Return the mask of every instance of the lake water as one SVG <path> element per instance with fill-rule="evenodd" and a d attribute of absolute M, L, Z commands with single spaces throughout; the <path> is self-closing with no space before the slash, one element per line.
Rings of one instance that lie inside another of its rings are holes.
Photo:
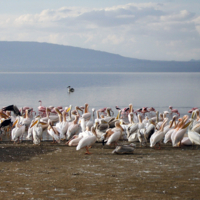
<path fill-rule="evenodd" d="M 81 106 L 88 102 L 90 109 L 95 108 L 112 107 L 114 111 L 116 111 L 115 106 L 126 107 L 131 103 L 133 104 L 133 108 L 137 109 L 141 107 L 154 107 L 161 112 L 167 109 L 169 105 L 171 105 L 179 110 L 181 114 L 184 114 L 193 107 L 200 107 L 200 73 L 45 73 L 6 73 L 0 72 L 0 107 L 1 107 L 13 104 L 17 105 L 19 108 L 23 106 L 28 106 L 33 107 L 35 111 L 39 105 L 38 100 L 42 100 L 44 106 L 69 106 L 70 104 L 74 106 Z M 71 85 L 75 90 L 75 92 L 68 94 L 67 86 Z"/>

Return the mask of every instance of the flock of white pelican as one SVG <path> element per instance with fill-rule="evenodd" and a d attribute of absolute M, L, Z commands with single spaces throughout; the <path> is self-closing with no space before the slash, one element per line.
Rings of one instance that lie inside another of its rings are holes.
<path fill-rule="evenodd" d="M 117 146 L 115 153 L 128 153 L 133 152 L 135 143 L 139 142 L 140 147 L 147 146 L 153 147 L 156 149 L 160 149 L 163 144 L 171 143 L 173 147 L 179 147 L 182 145 L 200 145 L 200 123 L 199 108 L 193 108 L 185 115 L 181 118 L 177 109 L 175 109 L 171 106 L 166 110 L 160 113 L 152 107 L 151 108 L 145 107 L 138 109 L 134 111 L 131 103 L 127 108 L 115 107 L 118 113 L 115 117 L 112 109 L 108 107 L 96 110 L 94 108 L 89 111 L 89 106 L 87 103 L 83 106 L 71 106 L 63 108 L 62 106 L 56 107 L 52 106 L 46 107 L 42 106 L 42 102 L 41 100 L 37 112 L 33 111 L 33 108 L 27 107 L 19 109 L 14 105 L 3 107 L 0 111 L 0 130 L 1 134 L 10 134 L 11 141 L 15 143 L 20 143 L 26 133 L 26 140 L 32 140 L 35 145 L 40 144 L 45 130 L 53 139 L 53 143 L 59 143 L 63 140 L 67 146 L 75 146 L 77 151 L 85 147 L 86 151 L 86 154 L 90 154 L 89 149 L 95 142 L 102 142 L 103 145 Z M 118 145 L 118 141 L 127 141 L 128 145 Z"/>

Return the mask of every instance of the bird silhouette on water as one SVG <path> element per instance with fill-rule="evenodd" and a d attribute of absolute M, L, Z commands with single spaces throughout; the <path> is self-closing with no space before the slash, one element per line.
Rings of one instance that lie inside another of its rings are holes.
<path fill-rule="evenodd" d="M 66 87 L 68 88 L 68 92 L 71 93 L 69 92 L 74 92 L 75 91 L 73 87 L 72 89 L 71 86 Z"/>

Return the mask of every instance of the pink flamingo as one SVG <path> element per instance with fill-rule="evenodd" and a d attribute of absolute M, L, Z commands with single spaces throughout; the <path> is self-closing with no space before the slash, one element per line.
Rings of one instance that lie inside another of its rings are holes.
<path fill-rule="evenodd" d="M 121 115 L 128 115 L 129 113 L 129 107 L 122 108 L 122 109 L 117 106 L 114 107 L 118 110 L 119 110 L 123 111 L 121 113 Z"/>
<path fill-rule="evenodd" d="M 105 116 L 107 114 L 106 111 L 107 108 L 106 107 L 104 108 L 96 110 L 100 113 L 100 112 L 104 114 Z"/>
<path fill-rule="evenodd" d="M 56 110 L 60 110 L 58 111 L 63 112 L 65 110 L 60 106 L 56 107 L 53 108 L 53 110 L 52 108 L 50 112 L 53 114 L 57 114 Z"/>
<path fill-rule="evenodd" d="M 193 111 L 198 109 L 198 107 L 195 107 L 191 109 L 187 112 L 189 113 L 192 113 Z"/>
<path fill-rule="evenodd" d="M 46 115 L 46 107 L 42 106 L 42 101 L 41 100 L 37 101 L 40 102 L 40 106 L 38 108 L 39 114 L 42 116 L 40 117 L 45 117 Z"/>
<path fill-rule="evenodd" d="M 145 119 L 145 114 L 149 112 L 147 108 L 149 107 L 143 107 L 141 112 L 142 114 L 142 120 Z"/>
<path fill-rule="evenodd" d="M 151 107 L 149 109 L 148 107 L 149 115 L 150 119 L 151 118 L 156 116 L 156 112 L 155 108 Z"/>
<path fill-rule="evenodd" d="M 175 113 L 179 116 L 177 117 L 180 117 L 180 112 L 179 114 L 178 109 L 173 109 L 173 107 L 171 106 L 169 106 L 170 111 L 171 109 L 171 114 Z"/>
<path fill-rule="evenodd" d="M 40 102 L 40 106 L 38 108 L 39 111 L 43 111 L 43 109 L 46 113 L 46 107 L 42 106 L 42 101 L 41 100 L 37 101 Z"/>

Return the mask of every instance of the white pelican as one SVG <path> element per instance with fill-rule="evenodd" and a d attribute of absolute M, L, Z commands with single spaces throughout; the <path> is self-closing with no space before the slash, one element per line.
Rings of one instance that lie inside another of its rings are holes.
<path fill-rule="evenodd" d="M 40 144 L 43 132 L 43 128 L 42 127 L 39 123 L 40 122 L 40 118 L 39 118 L 36 124 L 32 127 L 33 129 L 33 143 L 36 144 Z"/>
<path fill-rule="evenodd" d="M 155 132 L 156 128 L 154 124 L 152 123 L 151 122 L 151 118 L 150 120 L 149 118 L 148 123 L 146 123 L 145 130 L 146 128 L 145 134 L 146 140 L 149 141 L 152 134 Z"/>
<path fill-rule="evenodd" d="M 113 120 L 116 118 L 111 116 L 112 109 L 109 107 L 106 109 L 107 115 L 104 117 L 103 115 L 102 117 L 105 121 L 110 122 L 113 118 Z"/>
<path fill-rule="evenodd" d="M 190 137 L 183 137 L 182 141 L 181 139 L 181 144 L 187 146 L 191 146 L 193 144 L 189 138 Z"/>
<path fill-rule="evenodd" d="M 67 113 L 70 109 L 70 106 L 65 112 L 65 109 L 62 113 L 56 108 L 55 110 L 57 113 L 59 117 L 59 122 L 56 123 L 56 128 L 57 130 L 60 134 L 60 139 L 63 140 L 66 138 L 66 133 L 68 129 L 69 125 L 69 123 L 66 119 L 66 115 Z"/>
<path fill-rule="evenodd" d="M 89 121 L 91 117 L 91 113 L 89 111 L 89 107 L 88 109 L 89 105 L 86 103 L 85 105 L 84 114 L 82 114 L 82 118 L 86 119 L 85 120 L 85 121 Z"/>
<path fill-rule="evenodd" d="M 152 134 L 151 138 L 150 139 L 150 147 L 155 147 L 157 143 L 158 145 L 159 143 L 159 147 L 158 149 L 162 148 L 160 147 L 160 143 L 163 139 L 164 138 L 164 134 L 165 134 L 163 130 L 164 130 L 164 127 L 168 120 L 168 118 L 167 118 L 165 119 L 164 119 L 163 123 L 160 128 L 161 129 Z"/>
<path fill-rule="evenodd" d="M 172 133 L 176 131 L 175 129 L 177 128 L 178 124 L 176 124 L 176 116 L 173 116 L 172 121 L 171 123 L 168 131 L 166 131 L 164 138 L 164 142 L 165 144 L 170 141 L 171 141 L 171 137 Z M 175 125 L 172 129 L 172 127 L 175 122 Z"/>
<path fill-rule="evenodd" d="M 96 142 L 96 136 L 95 129 L 93 126 L 91 130 L 93 134 L 93 135 L 83 137 L 79 142 L 77 148 L 76 146 L 76 150 L 79 150 L 83 148 L 86 148 L 86 153 L 84 154 L 91 154 L 88 149 L 90 147 Z"/>
<path fill-rule="evenodd" d="M 79 116 L 76 116 L 74 121 L 72 122 L 71 123 L 68 128 L 67 133 L 67 140 L 70 140 L 72 137 L 80 132 L 80 128 L 81 128 L 79 123 L 78 122 Z"/>
<path fill-rule="evenodd" d="M 28 113 L 29 111 L 27 108 L 25 111 L 25 115 L 22 121 L 22 125 L 23 123 L 26 127 L 26 129 L 27 131 L 29 126 L 30 126 L 32 119 L 30 118 Z"/>
<path fill-rule="evenodd" d="M 55 141 L 58 143 L 60 143 L 60 140 L 59 133 L 54 125 L 53 127 L 52 124 L 52 123 L 50 119 L 48 121 L 48 125 L 49 125 L 47 129 L 47 131 L 49 134 L 53 139 L 53 143 L 55 143 Z"/>
<path fill-rule="evenodd" d="M 188 137 L 192 143 L 193 144 L 195 144 L 200 145 L 200 134 L 195 130 L 198 130 L 200 128 L 200 124 L 196 124 L 192 129 L 193 130 L 189 130 L 188 133 Z"/>
<path fill-rule="evenodd" d="M 89 130 L 91 130 L 91 128 L 87 126 L 86 129 L 86 131 L 82 132 L 77 135 L 74 135 L 71 140 L 66 143 L 67 144 L 70 146 L 77 146 L 79 142 L 83 137 L 92 136 L 93 136 L 93 133 Z"/>
<path fill-rule="evenodd" d="M 18 139 L 18 144 L 20 139 L 21 142 L 24 132 L 25 134 L 25 125 L 21 125 L 20 122 L 20 118 L 19 115 L 13 125 L 14 128 L 14 126 L 16 127 L 12 130 L 11 135 L 11 137 L 15 144 Z"/>
<path fill-rule="evenodd" d="M 142 147 L 142 145 L 146 146 L 147 141 L 146 136 L 146 128 L 142 128 L 144 129 L 138 129 L 137 132 L 137 136 L 140 143 L 140 147 Z"/>
<path fill-rule="evenodd" d="M 130 124 L 129 122 L 128 126 L 126 130 L 127 134 L 127 138 L 129 138 L 131 134 L 132 134 L 137 131 L 138 127 L 138 123 L 135 123 L 134 120 L 134 115 L 132 111 L 131 113 L 129 113 L 128 117 L 129 119 Z"/>
<path fill-rule="evenodd" d="M 119 140 L 122 135 L 122 131 L 124 131 L 119 122 L 115 122 L 115 128 L 111 129 L 109 129 L 105 132 L 108 133 L 110 133 L 110 136 L 107 141 L 106 145 L 116 144 L 114 145 L 116 145 L 118 140 Z"/>
<path fill-rule="evenodd" d="M 97 120 L 94 124 L 95 130 L 96 131 L 97 139 L 98 142 L 102 142 L 103 137 L 102 139 L 102 137 L 105 133 L 108 128 L 109 128 L 109 124 L 105 121 L 102 120 L 100 124 Z"/>
<path fill-rule="evenodd" d="M 50 115 L 51 110 L 48 108 L 46 108 L 46 117 L 42 117 L 40 121 L 44 122 L 48 122 L 48 119 L 50 119 L 52 123 L 55 123 L 59 121 L 59 116 L 57 115 Z"/>
<path fill-rule="evenodd" d="M 175 132 L 173 132 L 172 136 L 171 134 L 172 146 L 175 147 L 179 146 L 180 148 L 181 143 L 180 143 L 184 136 L 187 131 L 187 127 L 190 125 L 191 121 L 190 121 L 186 124 L 187 121 L 189 117 L 190 116 L 186 115 L 181 119 L 180 118 L 180 122 Z"/>

